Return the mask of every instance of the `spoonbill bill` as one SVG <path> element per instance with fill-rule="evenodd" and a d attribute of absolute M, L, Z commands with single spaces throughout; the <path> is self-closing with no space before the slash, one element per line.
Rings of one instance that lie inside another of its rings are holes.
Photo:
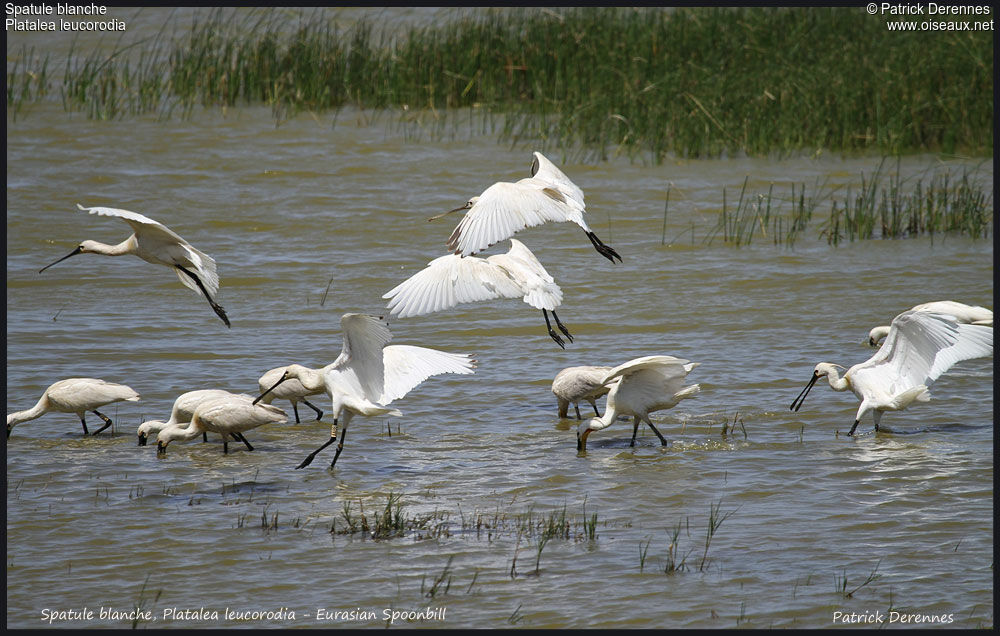
<path fill-rule="evenodd" d="M 637 358 L 612 369 L 604 378 L 604 384 L 613 382 L 609 393 L 604 416 L 579 423 L 577 434 L 577 451 L 585 451 L 587 438 L 593 431 L 601 430 L 611 425 L 619 414 L 633 416 L 633 433 L 630 446 L 634 446 L 639 423 L 643 420 L 658 437 L 662 445 L 667 445 L 666 440 L 651 422 L 649 414 L 656 411 L 672 408 L 682 399 L 692 397 L 701 390 L 698 384 L 683 386 L 687 373 L 701 363 L 692 363 L 686 360 L 664 355 L 654 355 Z"/>
<path fill-rule="evenodd" d="M 224 390 L 209 389 L 190 391 L 182 394 L 176 398 L 173 404 L 169 419 L 165 422 L 160 420 L 149 420 L 141 423 L 137 430 L 138 446 L 145 446 L 149 435 L 158 433 L 165 428 L 176 425 L 185 425 L 190 421 L 197 406 L 204 400 L 229 396 L 234 394 Z"/>
<path fill-rule="evenodd" d="M 937 301 L 916 305 L 910 311 L 936 312 L 953 315 L 959 323 L 980 325 L 993 327 L 993 311 L 980 306 L 972 306 L 953 301 Z M 869 347 L 876 347 L 881 340 L 886 337 L 890 330 L 890 326 L 877 326 L 870 330 L 868 343 Z"/>
<path fill-rule="evenodd" d="M 575 366 L 565 368 L 558 372 L 552 383 L 551 391 L 557 397 L 559 418 L 566 418 L 569 404 L 573 403 L 578 421 L 582 419 L 578 405 L 579 401 L 584 400 L 589 401 L 595 412 L 595 416 L 600 417 L 600 413 L 597 407 L 596 399 L 610 392 L 610 387 L 604 384 L 604 380 L 613 367 L 605 366 Z"/>
<path fill-rule="evenodd" d="M 613 263 L 617 258 L 620 263 L 622 258 L 613 248 L 603 243 L 589 227 L 584 218 L 585 205 L 583 192 L 550 161 L 536 150 L 533 154 L 530 177 L 514 182 L 497 182 L 460 207 L 427 219 L 433 220 L 457 211 L 468 210 L 447 241 L 448 248 L 455 254 L 469 256 L 511 236 L 520 230 L 549 222 L 573 222 L 581 227 L 597 251 Z"/>
<path fill-rule="evenodd" d="M 85 411 L 91 411 L 104 421 L 104 426 L 93 432 L 94 436 L 112 425 L 112 421 L 96 409 L 106 405 L 122 401 L 138 401 L 141 395 L 126 385 L 107 382 L 101 379 L 89 378 L 70 378 L 56 382 L 47 388 L 33 408 L 7 415 L 7 435 L 8 439 L 12 429 L 17 424 L 35 419 L 49 412 L 75 413 L 79 416 L 85 436 L 89 432 L 85 420 Z"/>
<path fill-rule="evenodd" d="M 321 419 L 323 414 L 322 410 L 318 408 L 305 399 L 306 396 L 323 394 L 325 390 L 310 391 L 303 387 L 300 381 L 296 379 L 288 379 L 262 399 L 263 403 L 270 404 L 275 399 L 287 399 L 292 404 L 296 423 L 301 423 L 297 408 L 299 400 L 315 411 L 317 421 Z M 264 391 L 275 384 L 287 368 L 283 366 L 268 370 L 258 379 L 259 391 Z"/>
<path fill-rule="evenodd" d="M 430 261 L 428 266 L 383 295 L 389 302 L 390 315 L 396 315 L 402 318 L 426 314 L 453 307 L 458 304 L 501 298 L 520 298 L 534 308 L 542 310 L 550 336 L 560 347 L 565 348 L 565 343 L 552 327 L 547 313 L 551 312 L 558 328 L 573 343 L 573 337 L 559 319 L 554 309 L 562 302 L 562 291 L 531 251 L 516 239 L 510 239 L 511 247 L 507 253 L 490 256 L 486 259 L 449 254 Z"/>
<path fill-rule="evenodd" d="M 214 259 L 190 245 L 187 241 L 165 226 L 141 214 L 125 210 L 105 207 L 87 207 L 77 204 L 78 209 L 94 214 L 121 218 L 132 227 L 134 233 L 118 245 L 110 245 L 91 240 L 84 240 L 68 255 L 42 268 L 39 273 L 60 262 L 78 254 L 92 253 L 113 256 L 133 254 L 150 263 L 167 266 L 174 270 L 182 284 L 203 296 L 226 326 L 230 328 L 230 322 L 224 309 L 215 300 L 218 290 L 219 282 Z"/>
<path fill-rule="evenodd" d="M 261 400 L 278 385 L 291 378 L 298 379 L 308 391 L 323 390 L 331 397 L 334 417 L 330 438 L 295 468 L 300 469 L 310 464 L 318 453 L 335 441 L 339 439 L 335 455 L 330 466 L 334 466 L 342 451 L 348 425 L 354 415 L 372 416 L 381 415 L 402 416 L 401 412 L 386 405 L 404 396 L 429 377 L 443 373 L 472 374 L 476 362 L 469 355 L 448 353 L 433 349 L 406 345 L 387 345 L 392 336 L 382 317 L 349 313 L 341 317 L 343 336 L 342 352 L 334 362 L 318 370 L 294 364 L 288 366 L 278 381 L 256 398 L 255 402 Z"/>
<path fill-rule="evenodd" d="M 810 390 L 820 377 L 826 376 L 831 387 L 837 391 L 851 390 L 861 402 L 853 424 L 847 435 L 853 435 L 863 415 L 872 410 L 876 432 L 883 412 L 901 410 L 915 401 L 926 402 L 930 399 L 928 386 L 956 363 L 968 359 L 991 356 L 993 352 L 993 328 L 984 326 L 961 323 L 952 315 L 933 312 L 910 310 L 895 316 L 884 344 L 871 358 L 848 369 L 842 378 L 836 369 L 841 365 L 823 362 L 817 364 L 810 381 L 790 405 L 791 410 L 798 411 Z"/>
<path fill-rule="evenodd" d="M 232 394 L 225 396 L 205 399 L 196 408 L 188 424 L 174 424 L 159 431 L 157 439 L 157 455 L 164 455 L 170 442 L 177 440 L 188 441 L 208 431 L 219 433 L 223 438 L 223 452 L 228 454 L 228 436 L 244 443 L 250 451 L 255 450 L 241 433 L 269 423 L 282 423 L 287 421 L 287 416 L 283 410 L 270 404 L 257 404 L 253 396 L 241 394 Z"/>

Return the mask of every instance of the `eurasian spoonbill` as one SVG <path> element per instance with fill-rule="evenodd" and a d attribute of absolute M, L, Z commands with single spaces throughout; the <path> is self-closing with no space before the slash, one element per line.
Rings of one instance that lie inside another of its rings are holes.
<path fill-rule="evenodd" d="M 518 240 L 510 238 L 511 248 L 507 253 L 490 256 L 486 259 L 449 254 L 430 261 L 427 266 L 382 296 L 390 300 L 387 306 L 391 314 L 402 318 L 421 315 L 453 307 L 458 304 L 500 298 L 522 298 L 525 303 L 542 310 L 550 337 L 564 349 L 565 343 L 552 328 L 548 313 L 551 312 L 558 328 L 573 343 L 573 337 L 559 319 L 554 309 L 561 305 L 562 291 L 531 251 Z"/>
<path fill-rule="evenodd" d="M 297 378 L 307 390 L 324 390 L 331 398 L 334 417 L 330 438 L 295 468 L 300 469 L 310 464 L 316 455 L 334 441 L 340 439 L 330 468 L 334 466 L 342 450 L 348 424 L 353 416 L 402 415 L 398 410 L 385 406 L 402 397 L 430 376 L 446 373 L 472 374 L 476 361 L 466 354 L 454 354 L 422 347 L 403 345 L 387 345 L 392 336 L 382 317 L 351 313 L 342 315 L 343 346 L 339 357 L 331 364 L 318 370 L 293 364 L 287 367 L 280 380 L 256 399 L 260 400 L 269 392 L 289 378 Z"/>
<path fill-rule="evenodd" d="M 85 436 L 88 432 L 84 413 L 89 410 L 104 420 L 104 426 L 92 433 L 96 435 L 112 425 L 112 421 L 106 416 L 99 412 L 97 408 L 120 401 L 138 401 L 141 395 L 126 385 L 112 383 L 93 378 L 69 378 L 55 383 L 47 388 L 34 407 L 28 410 L 12 413 L 7 416 L 7 437 L 9 437 L 13 426 L 39 417 L 48 412 L 75 413 L 79 416 Z"/>
<path fill-rule="evenodd" d="M 791 410 L 798 411 L 809 391 L 820 377 L 826 376 L 831 387 L 837 391 L 851 390 L 861 402 L 851 429 L 847 434 L 852 436 L 864 413 L 872 411 L 876 432 L 884 411 L 902 410 L 915 401 L 927 402 L 930 398 L 928 386 L 956 363 L 968 359 L 991 356 L 993 351 L 993 328 L 984 326 L 960 323 L 949 314 L 911 310 L 900 314 L 893 320 L 884 344 L 871 358 L 848 369 L 842 378 L 837 371 L 838 365 L 823 362 L 816 365 L 811 379 L 790 406 Z"/>
<path fill-rule="evenodd" d="M 630 446 L 634 446 L 638 428 L 641 421 L 645 421 L 659 439 L 662 445 L 667 445 L 666 440 L 649 419 L 649 414 L 655 411 L 672 408 L 682 399 L 692 397 L 701 390 L 698 384 L 683 386 L 686 376 L 694 368 L 700 364 L 666 355 L 654 355 L 637 358 L 612 369 L 604 378 L 604 384 L 615 381 L 608 395 L 604 416 L 579 423 L 577 435 L 577 451 L 585 451 L 587 438 L 591 432 L 611 426 L 619 414 L 633 416 L 633 433 Z"/>
<path fill-rule="evenodd" d="M 530 177 L 513 183 L 497 182 L 462 206 L 429 219 L 433 220 L 456 211 L 468 210 L 447 241 L 448 248 L 455 254 L 469 256 L 511 236 L 520 230 L 549 222 L 572 221 L 581 227 L 597 251 L 612 262 L 622 259 L 615 250 L 602 242 L 587 224 L 584 218 L 585 203 L 582 190 L 572 182 L 556 166 L 536 150 L 533 155 Z"/>
<path fill-rule="evenodd" d="M 113 256 L 133 254 L 150 263 L 167 266 L 175 272 L 182 284 L 203 296 L 228 328 L 230 323 L 225 311 L 215 300 L 218 290 L 219 282 L 214 259 L 192 246 L 184 239 L 165 226 L 143 215 L 126 210 L 104 207 L 93 207 L 87 208 L 77 203 L 78 208 L 94 214 L 121 218 L 132 227 L 134 233 L 118 245 L 110 245 L 91 240 L 84 240 L 68 255 L 42 268 L 39 273 L 60 262 L 78 254 L 92 253 Z"/>
<path fill-rule="evenodd" d="M 607 394 L 611 388 L 603 383 L 612 368 L 607 366 L 575 366 L 565 368 L 558 372 L 552 383 L 551 391 L 557 397 L 559 418 L 567 418 L 569 403 L 574 405 L 577 420 L 582 420 L 578 404 L 581 399 L 589 402 L 595 411 L 595 416 L 601 417 L 595 399 Z"/>
<path fill-rule="evenodd" d="M 993 327 L 993 311 L 980 306 L 972 306 L 953 301 L 937 301 L 921 304 L 913 307 L 910 311 L 925 311 L 942 313 L 954 316 L 959 323 L 973 324 Z M 870 330 L 868 343 L 870 347 L 875 347 L 889 332 L 891 326 L 877 326 Z"/>
<path fill-rule="evenodd" d="M 228 436 L 238 441 L 243 441 L 249 451 L 254 449 L 241 433 L 269 423 L 283 423 L 287 421 L 287 416 L 283 410 L 270 404 L 257 404 L 253 396 L 241 394 L 231 394 L 227 396 L 206 399 L 198 404 L 188 424 L 175 424 L 160 431 L 157 438 L 157 454 L 164 455 L 170 442 L 175 440 L 188 441 L 208 431 L 219 433 L 223 438 L 223 452 L 228 454 Z"/>
<path fill-rule="evenodd" d="M 318 408 L 305 399 L 306 396 L 317 395 L 324 393 L 323 389 L 315 391 L 309 391 L 296 379 L 288 379 L 273 391 L 269 393 L 267 397 L 260 401 L 269 404 L 275 399 L 287 399 L 292 404 L 296 423 L 300 423 L 300 418 L 297 409 L 297 403 L 301 401 L 316 412 L 316 421 L 320 420 L 323 414 L 322 410 Z M 258 380 L 259 390 L 261 392 L 274 385 L 284 372 L 287 367 L 283 366 L 268 370 Z"/>
<path fill-rule="evenodd" d="M 150 420 L 141 423 L 137 430 L 138 446 L 146 446 L 149 435 L 158 433 L 165 428 L 176 425 L 185 425 L 189 423 L 197 406 L 204 400 L 229 396 L 234 394 L 224 390 L 209 389 L 190 391 L 182 394 L 175 399 L 168 421 Z"/>

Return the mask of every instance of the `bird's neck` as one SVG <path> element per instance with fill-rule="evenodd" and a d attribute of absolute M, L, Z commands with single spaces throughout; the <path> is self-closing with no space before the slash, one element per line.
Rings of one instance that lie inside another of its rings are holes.
<path fill-rule="evenodd" d="M 833 390 L 840 391 L 847 391 L 850 387 L 849 380 L 845 377 L 840 377 L 838 371 L 834 369 L 830 369 L 827 374 L 827 378 L 830 386 Z"/>
<path fill-rule="evenodd" d="M 92 253 L 111 256 L 115 256 L 136 253 L 138 245 L 135 235 L 133 234 L 120 243 L 113 245 L 106 244 L 95 241 L 90 241 L 87 247 L 86 251 Z"/>
<path fill-rule="evenodd" d="M 47 396 L 43 395 L 36 404 L 35 406 L 30 409 L 13 413 L 7 416 L 7 425 L 12 426 L 27 421 L 35 419 L 46 413 L 48 409 L 48 403 Z"/>

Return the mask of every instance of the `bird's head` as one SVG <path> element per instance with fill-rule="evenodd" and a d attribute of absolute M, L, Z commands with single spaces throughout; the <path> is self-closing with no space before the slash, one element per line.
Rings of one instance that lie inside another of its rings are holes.
<path fill-rule="evenodd" d="M 157 432 L 164 427 L 164 423 L 160 421 L 154 421 L 152 420 L 141 423 L 137 430 L 138 445 L 143 446 L 147 445 L 148 438 L 148 434 Z"/>
<path fill-rule="evenodd" d="M 601 420 L 597 418 L 591 418 L 580 423 L 577 430 L 577 452 L 585 452 L 586 450 L 587 437 L 600 426 Z"/>
<path fill-rule="evenodd" d="M 879 326 L 872 329 L 869 334 L 868 345 L 873 348 L 878 346 L 880 341 L 888 335 L 890 328 L 887 326 Z"/>

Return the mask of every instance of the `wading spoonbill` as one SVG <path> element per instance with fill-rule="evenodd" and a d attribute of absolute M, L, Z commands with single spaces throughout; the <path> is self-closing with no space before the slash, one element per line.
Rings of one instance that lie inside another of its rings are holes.
<path fill-rule="evenodd" d="M 301 423 L 296 404 L 300 401 L 315 411 L 317 421 L 321 419 L 323 414 L 322 410 L 318 408 L 305 399 L 306 396 L 318 395 L 325 393 L 323 389 L 311 391 L 302 386 L 301 382 L 296 379 L 287 379 L 260 401 L 269 405 L 275 399 L 288 399 L 292 405 L 296 423 Z M 262 392 L 271 387 L 279 380 L 287 367 L 281 366 L 267 371 L 258 379 L 259 391 Z"/>
<path fill-rule="evenodd" d="M 694 368 L 700 364 L 666 355 L 656 355 L 637 358 L 612 369 L 604 378 L 604 384 L 615 381 L 608 395 L 604 416 L 580 423 L 577 434 L 577 451 L 586 451 L 587 436 L 594 431 L 603 429 L 611 425 L 620 414 L 633 416 L 633 433 L 630 446 L 634 446 L 638 428 L 641 421 L 645 421 L 664 446 L 668 443 L 648 418 L 650 413 L 674 407 L 681 399 L 690 398 L 701 390 L 698 384 L 683 386 L 686 376 Z"/>
<path fill-rule="evenodd" d="M 954 316 L 959 323 L 973 324 L 993 327 L 993 311 L 980 306 L 972 306 L 953 301 L 937 301 L 922 304 L 912 307 L 911 311 L 937 312 Z M 878 326 L 871 329 L 869 334 L 868 345 L 874 348 L 889 332 L 891 326 Z"/>
<path fill-rule="evenodd" d="M 861 402 L 853 424 L 847 435 L 853 435 L 863 415 L 872 410 L 876 432 L 884 411 L 902 410 L 915 401 L 927 402 L 930 398 L 928 386 L 956 363 L 968 359 L 991 356 L 993 352 L 993 327 L 959 323 L 953 315 L 911 310 L 899 315 L 893 320 L 884 344 L 871 358 L 850 368 L 841 378 L 835 364 L 822 362 L 816 365 L 811 379 L 790 406 L 791 410 L 798 411 L 810 390 L 820 377 L 826 376 L 831 387 L 837 391 L 851 390 Z"/>
<path fill-rule="evenodd" d="M 237 441 L 242 441 L 250 451 L 254 449 L 241 433 L 269 423 L 282 423 L 287 421 L 287 416 L 284 411 L 275 406 L 267 404 L 257 404 L 252 396 L 241 394 L 231 394 L 227 396 L 206 399 L 199 404 L 192 415 L 191 421 L 186 424 L 175 424 L 160 431 L 157 438 L 157 455 L 164 455 L 171 440 L 188 441 L 208 431 L 219 433 L 223 438 L 223 452 L 228 454 L 228 436 L 233 437 Z"/>
<path fill-rule="evenodd" d="M 565 348 L 564 342 L 552 328 L 548 313 L 551 312 L 558 328 L 573 343 L 573 337 L 559 319 L 554 309 L 561 305 L 562 291 L 531 251 L 518 240 L 510 239 L 512 248 L 505 254 L 494 255 L 487 258 L 467 257 L 449 254 L 430 261 L 428 266 L 383 295 L 389 302 L 390 315 L 396 315 L 402 318 L 426 314 L 453 307 L 457 304 L 501 298 L 522 298 L 525 303 L 542 310 L 550 337 L 561 347 Z"/>
<path fill-rule="evenodd" d="M 87 207 L 77 204 L 78 209 L 94 214 L 121 218 L 132 227 L 134 233 L 118 245 L 109 245 L 91 240 L 84 240 L 68 255 L 42 268 L 39 273 L 60 262 L 78 254 L 92 253 L 113 256 L 133 254 L 150 263 L 167 266 L 174 270 L 182 284 L 203 296 L 228 328 L 230 323 L 225 311 L 215 300 L 219 285 L 215 262 L 211 257 L 190 245 L 187 241 L 162 224 L 143 215 L 126 210 L 104 207 Z"/>
<path fill-rule="evenodd" d="M 13 426 L 39 417 L 48 412 L 75 413 L 79 416 L 85 434 L 89 433 L 85 419 L 85 411 L 91 411 L 104 421 L 104 426 L 92 433 L 96 435 L 112 425 L 112 421 L 106 416 L 99 412 L 97 408 L 120 401 L 138 401 L 141 395 L 126 385 L 112 383 L 93 378 L 71 378 L 56 382 L 47 388 L 34 407 L 28 410 L 12 413 L 7 416 L 7 437 L 9 437 Z"/>
<path fill-rule="evenodd" d="M 349 422 L 354 415 L 372 416 L 381 415 L 401 416 L 401 411 L 385 406 L 404 395 L 431 376 L 445 373 L 472 374 L 476 361 L 466 354 L 453 354 L 422 347 L 403 345 L 387 345 L 392 336 L 382 317 L 359 314 L 344 314 L 341 319 L 343 342 L 341 354 L 334 362 L 318 370 L 298 365 L 289 365 L 276 384 L 265 391 L 256 400 L 261 400 L 269 392 L 289 378 L 297 378 L 307 390 L 323 390 L 331 397 L 334 419 L 330 438 L 295 468 L 300 469 L 310 464 L 316 455 L 334 441 L 339 439 L 335 455 L 330 466 L 334 466 L 341 453 Z"/>
<path fill-rule="evenodd" d="M 590 403 L 595 412 L 595 416 L 601 417 L 595 399 L 607 394 L 611 388 L 603 383 L 612 368 L 607 366 L 575 366 L 566 368 L 558 372 L 552 383 L 551 391 L 557 397 L 559 418 L 567 418 L 569 403 L 574 405 L 577 420 L 582 420 L 578 405 L 578 401 L 585 400 Z"/>
<path fill-rule="evenodd" d="M 468 210 L 447 241 L 448 248 L 455 254 L 470 256 L 494 244 L 510 237 L 520 230 L 548 222 L 573 222 L 581 227 L 597 251 L 612 262 L 622 259 L 615 250 L 601 241 L 584 220 L 584 196 L 582 190 L 571 181 L 548 159 L 536 151 L 533 155 L 530 177 L 514 182 L 497 182 L 460 207 L 428 219 L 433 220 L 457 211 Z"/>
<path fill-rule="evenodd" d="M 150 420 L 144 422 L 137 428 L 138 446 L 146 446 L 149 435 L 157 433 L 165 428 L 176 425 L 185 425 L 189 423 L 197 406 L 204 400 L 229 396 L 234 394 L 224 390 L 209 389 L 190 391 L 182 394 L 175 399 L 168 421 Z M 207 441 L 207 435 L 202 437 Z"/>

